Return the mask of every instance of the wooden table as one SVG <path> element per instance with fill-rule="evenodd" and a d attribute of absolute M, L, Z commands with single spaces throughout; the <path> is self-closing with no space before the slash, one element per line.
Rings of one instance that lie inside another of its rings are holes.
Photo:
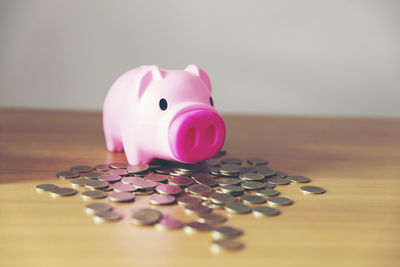
<path fill-rule="evenodd" d="M 236 253 L 224 253 L 215 255 L 210 252 L 211 237 L 209 233 L 189 235 L 182 231 L 159 231 L 152 227 L 133 227 L 128 218 L 116 223 L 97 225 L 84 211 L 85 202 L 78 196 L 54 199 L 46 192 L 36 193 L 34 186 L 41 183 L 52 183 L 62 186 L 69 186 L 69 181 L 56 179 L 55 174 L 78 164 L 96 164 L 126 161 L 124 155 L 109 153 L 105 150 L 100 113 L 80 112 L 1 110 L 0 115 L 0 158 L 1 170 L 0 187 L 0 266 L 8 266 L 193 266 L 400 266 L 400 119 L 351 119 L 239 116 L 225 116 L 228 133 L 225 148 L 231 157 L 259 156 L 268 159 L 272 168 L 310 177 L 313 185 L 321 186 L 327 190 L 327 194 L 310 196 L 300 193 L 300 183 L 276 187 L 281 193 L 295 201 L 294 205 L 281 208 L 281 215 L 271 218 L 255 218 L 252 214 L 231 216 L 226 224 L 242 228 L 246 233 L 241 239 L 246 245 L 245 249 Z M 117 205 L 117 209 L 128 217 L 132 207 L 148 206 L 146 197 L 140 197 L 134 204 Z M 160 208 L 163 212 L 171 214 L 187 222 L 196 218 L 184 214 L 180 206 Z"/>

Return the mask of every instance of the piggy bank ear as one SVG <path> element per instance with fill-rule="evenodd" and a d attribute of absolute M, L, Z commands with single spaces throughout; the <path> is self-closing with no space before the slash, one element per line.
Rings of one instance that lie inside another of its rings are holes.
<path fill-rule="evenodd" d="M 154 65 L 150 65 L 152 66 L 143 66 L 143 69 L 138 72 L 136 85 L 138 99 L 140 99 L 141 98 L 143 94 L 152 82 L 157 81 L 163 79 L 162 73 L 158 67 Z"/>
<path fill-rule="evenodd" d="M 197 76 L 206 84 L 210 91 L 211 91 L 211 83 L 208 75 L 204 70 L 193 64 L 186 66 L 185 71 L 186 71 Z"/>

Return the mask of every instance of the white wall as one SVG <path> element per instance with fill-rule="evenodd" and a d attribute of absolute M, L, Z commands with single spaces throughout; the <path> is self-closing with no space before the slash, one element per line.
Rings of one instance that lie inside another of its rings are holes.
<path fill-rule="evenodd" d="M 400 1 L 248 1 L 164 1 L 30 1 L 0 0 L 0 107 L 32 107 L 74 109 L 100 109 L 107 89 L 117 76 L 130 68 L 144 64 L 156 64 L 164 68 L 182 68 L 191 63 L 197 64 L 205 69 L 210 75 L 214 89 L 214 99 L 221 112 L 240 113 L 375 116 L 400 116 Z"/>

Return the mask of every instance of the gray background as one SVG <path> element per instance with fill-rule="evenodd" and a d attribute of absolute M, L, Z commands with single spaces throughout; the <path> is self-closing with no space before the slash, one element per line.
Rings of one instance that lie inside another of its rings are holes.
<path fill-rule="evenodd" d="M 183 68 L 190 63 L 198 64 L 209 73 L 213 86 L 214 99 L 219 110 L 225 113 L 285 114 L 306 115 L 365 116 L 400 116 L 400 1 L 179 1 L 0 1 L 0 107 L 21 107 L 100 110 L 106 92 L 113 81 L 126 70 L 144 64 L 156 64 L 163 68 Z"/>

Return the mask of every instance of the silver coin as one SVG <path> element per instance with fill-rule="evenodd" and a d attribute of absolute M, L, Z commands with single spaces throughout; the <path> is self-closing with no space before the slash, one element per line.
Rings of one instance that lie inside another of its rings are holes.
<path fill-rule="evenodd" d="M 162 218 L 162 214 L 157 210 L 149 208 L 144 208 L 137 210 L 132 214 L 132 218 L 131 223 L 137 225 L 151 225 L 155 224 Z"/>
<path fill-rule="evenodd" d="M 224 216 L 224 215 L 216 213 L 202 213 L 198 215 L 198 219 L 197 220 L 202 223 L 215 224 L 223 223 L 223 222 L 227 221 L 227 217 Z"/>
<path fill-rule="evenodd" d="M 230 164 L 241 165 L 242 163 L 243 162 L 239 159 L 235 158 L 225 158 L 221 160 L 221 163 L 224 164 Z"/>
<path fill-rule="evenodd" d="M 245 167 L 241 167 L 239 168 L 240 174 L 251 173 L 255 173 L 257 172 L 257 168 L 254 166 L 247 166 Z"/>
<path fill-rule="evenodd" d="M 186 196 L 181 196 L 177 198 L 177 201 L 179 205 L 198 204 L 201 202 L 201 199 L 191 196 L 184 195 Z"/>
<path fill-rule="evenodd" d="M 246 181 L 241 183 L 241 187 L 242 187 L 247 190 L 254 190 L 261 189 L 265 188 L 266 184 L 264 182 L 256 181 Z"/>
<path fill-rule="evenodd" d="M 128 175 L 128 171 L 125 169 L 111 169 L 106 172 L 110 175 L 112 175 L 124 176 Z"/>
<path fill-rule="evenodd" d="M 145 172 L 149 170 L 149 165 L 147 164 L 138 164 L 134 165 L 130 165 L 127 167 L 127 171 L 130 173 L 141 173 Z"/>
<path fill-rule="evenodd" d="M 85 210 L 87 214 L 93 214 L 97 212 L 100 212 L 109 211 L 113 210 L 113 206 L 108 203 L 100 202 L 93 202 L 95 203 L 90 203 L 85 206 Z"/>
<path fill-rule="evenodd" d="M 197 183 L 212 187 L 216 186 L 217 184 L 217 180 L 213 177 L 211 175 L 205 174 L 195 174 L 191 176 Z"/>
<path fill-rule="evenodd" d="M 285 206 L 293 204 L 293 201 L 285 197 L 271 197 L 267 199 L 267 203 L 271 205 L 272 206 Z"/>
<path fill-rule="evenodd" d="M 278 170 L 275 174 L 275 176 L 282 178 L 286 178 L 288 176 L 285 172 L 279 171 Z"/>
<path fill-rule="evenodd" d="M 312 180 L 307 177 L 303 176 L 288 176 L 287 179 L 292 182 L 301 183 L 307 183 L 311 181 Z"/>
<path fill-rule="evenodd" d="M 194 184 L 185 189 L 187 192 L 191 194 L 202 194 L 206 192 L 212 191 L 212 189 L 208 186 L 200 184 Z"/>
<path fill-rule="evenodd" d="M 72 179 L 70 182 L 72 187 L 76 187 L 83 186 L 88 182 L 88 179 L 82 178 L 78 178 L 76 179 Z"/>
<path fill-rule="evenodd" d="M 244 248 L 244 244 L 243 243 L 236 240 L 228 239 L 220 239 L 222 240 L 217 240 L 213 241 L 211 247 L 211 251 L 216 254 L 221 252 L 222 251 L 235 251 L 240 250 Z"/>
<path fill-rule="evenodd" d="M 275 216 L 280 214 L 280 211 L 277 209 L 271 207 L 265 206 L 258 206 L 253 208 L 253 212 L 254 216 L 258 217 L 265 216 Z"/>
<path fill-rule="evenodd" d="M 86 172 L 88 173 L 83 173 L 82 176 L 83 178 L 90 179 L 98 179 L 102 174 L 103 176 L 103 173 L 97 172 Z"/>
<path fill-rule="evenodd" d="M 179 186 L 172 185 L 166 184 L 160 184 L 156 186 L 156 190 L 159 194 L 168 195 L 177 195 L 181 194 L 182 190 Z"/>
<path fill-rule="evenodd" d="M 80 176 L 80 174 L 76 172 L 68 171 L 61 171 L 63 172 L 59 172 L 55 175 L 59 178 L 66 179 L 76 178 Z"/>
<path fill-rule="evenodd" d="M 137 177 L 133 177 L 132 183 L 131 183 L 134 188 L 138 189 L 153 190 L 158 184 L 158 183 L 147 180 L 145 180 L 142 178 Z"/>
<path fill-rule="evenodd" d="M 258 171 L 258 173 L 259 173 L 265 176 L 265 177 L 269 177 L 273 176 L 277 173 L 276 171 L 264 166 L 256 166 Z"/>
<path fill-rule="evenodd" d="M 164 175 L 156 174 L 151 174 L 147 175 L 143 178 L 146 180 L 154 182 L 163 182 L 167 181 L 168 176 Z"/>
<path fill-rule="evenodd" d="M 320 187 L 316 186 L 302 186 L 300 189 L 303 193 L 308 194 L 321 194 L 326 192 L 326 190 Z"/>
<path fill-rule="evenodd" d="M 130 202 L 134 201 L 135 197 L 134 194 L 127 192 L 113 192 L 109 194 L 109 200 L 115 202 Z"/>
<path fill-rule="evenodd" d="M 106 164 L 97 164 L 99 165 L 95 165 L 94 168 L 96 171 L 108 171 L 110 168 L 110 166 Z"/>
<path fill-rule="evenodd" d="M 248 213 L 252 211 L 252 208 L 247 205 L 241 203 L 235 202 L 231 203 L 229 203 L 225 205 L 225 210 L 230 213 L 234 213 L 243 214 Z"/>
<path fill-rule="evenodd" d="M 241 181 L 242 180 L 231 178 L 227 179 L 226 179 L 219 181 L 218 180 L 218 184 L 219 186 L 234 185 L 239 185 Z"/>
<path fill-rule="evenodd" d="M 265 179 L 265 176 L 263 174 L 257 173 L 244 173 L 239 176 L 240 179 L 250 181 L 260 181 Z"/>
<path fill-rule="evenodd" d="M 72 196 L 78 193 L 78 191 L 71 188 L 65 188 L 59 187 L 50 190 L 51 196 L 55 197 L 60 196 Z"/>
<path fill-rule="evenodd" d="M 123 217 L 123 215 L 117 212 L 110 210 L 111 211 L 106 211 L 96 212 L 93 218 L 96 223 L 109 222 L 115 222 L 121 220 Z"/>
<path fill-rule="evenodd" d="M 81 165 L 79 166 L 75 166 L 70 169 L 70 171 L 74 172 L 83 173 L 89 172 L 93 171 L 93 168 L 91 166 Z"/>
<path fill-rule="evenodd" d="M 212 230 L 213 229 L 213 225 L 207 223 L 195 222 L 190 222 L 186 224 L 184 228 L 185 232 L 189 233 L 198 232 L 207 232 Z"/>
<path fill-rule="evenodd" d="M 168 205 L 174 203 L 176 199 L 175 198 L 174 196 L 168 195 L 153 194 L 153 195 L 149 197 L 149 202 L 154 205 Z"/>
<path fill-rule="evenodd" d="M 211 208 L 210 208 L 207 206 L 200 204 L 189 204 L 184 206 L 186 214 L 198 214 L 211 212 Z"/>
<path fill-rule="evenodd" d="M 133 186 L 129 184 L 120 183 L 116 183 L 112 185 L 114 192 L 130 192 L 130 193 L 135 191 L 136 190 Z"/>
<path fill-rule="evenodd" d="M 57 188 L 59 187 L 53 184 L 40 184 L 35 187 L 38 192 L 47 191 L 49 191 L 53 189 Z"/>
<path fill-rule="evenodd" d="M 215 227 L 212 232 L 212 236 L 214 240 L 218 240 L 228 238 L 236 238 L 242 235 L 243 233 L 244 232 L 240 229 L 234 227 L 228 226 L 217 226 L 219 227 Z"/>
<path fill-rule="evenodd" d="M 99 199 L 107 197 L 107 193 L 103 191 L 97 190 L 89 190 L 81 193 L 82 198 L 85 199 Z"/>
<path fill-rule="evenodd" d="M 127 163 L 121 163 L 117 162 L 119 163 L 111 163 L 110 166 L 111 168 L 118 169 L 125 169 L 129 166 L 128 165 Z"/>
<path fill-rule="evenodd" d="M 85 185 L 86 188 L 94 190 L 97 189 L 103 189 L 108 187 L 109 185 L 109 183 L 104 181 L 92 180 L 88 180 Z"/>
<path fill-rule="evenodd" d="M 192 178 L 184 176 L 177 176 L 173 177 L 170 177 L 168 180 L 169 183 L 173 185 L 183 187 L 181 188 L 187 187 L 194 183 L 194 180 Z"/>
<path fill-rule="evenodd" d="M 252 158 L 248 158 L 247 161 L 249 164 L 256 165 L 264 165 L 268 164 L 268 160 L 267 162 L 265 159 L 257 157 L 250 157 Z"/>
<path fill-rule="evenodd" d="M 215 204 L 222 205 L 234 202 L 235 200 L 235 198 L 231 195 L 227 193 L 215 193 L 211 195 L 209 199 L 210 199 L 211 202 Z"/>
<path fill-rule="evenodd" d="M 226 193 L 228 193 L 234 196 L 242 195 L 245 189 L 243 187 L 239 186 L 231 185 L 226 185 L 228 186 L 224 186 L 220 187 L 221 192 Z"/>
<path fill-rule="evenodd" d="M 267 182 L 272 184 L 279 185 L 286 185 L 290 183 L 290 181 L 286 178 L 274 177 L 270 177 L 266 179 Z"/>
<path fill-rule="evenodd" d="M 121 180 L 121 176 L 117 175 L 109 174 L 104 174 L 100 176 L 99 176 L 98 180 L 100 181 L 109 182 L 107 183 L 112 183 L 117 182 Z"/>
<path fill-rule="evenodd" d="M 267 189 L 256 190 L 254 191 L 256 195 L 263 196 L 274 197 L 279 195 L 281 193 L 278 191 L 273 189 L 265 188 Z"/>
<path fill-rule="evenodd" d="M 239 199 L 245 204 L 259 204 L 264 203 L 267 201 L 263 197 L 255 195 L 244 195 Z"/>
<path fill-rule="evenodd" d="M 172 230 L 181 229 L 183 226 L 184 228 L 184 223 L 181 221 L 173 218 L 169 216 L 163 215 L 159 222 L 155 225 L 157 229 L 166 230 Z"/>

